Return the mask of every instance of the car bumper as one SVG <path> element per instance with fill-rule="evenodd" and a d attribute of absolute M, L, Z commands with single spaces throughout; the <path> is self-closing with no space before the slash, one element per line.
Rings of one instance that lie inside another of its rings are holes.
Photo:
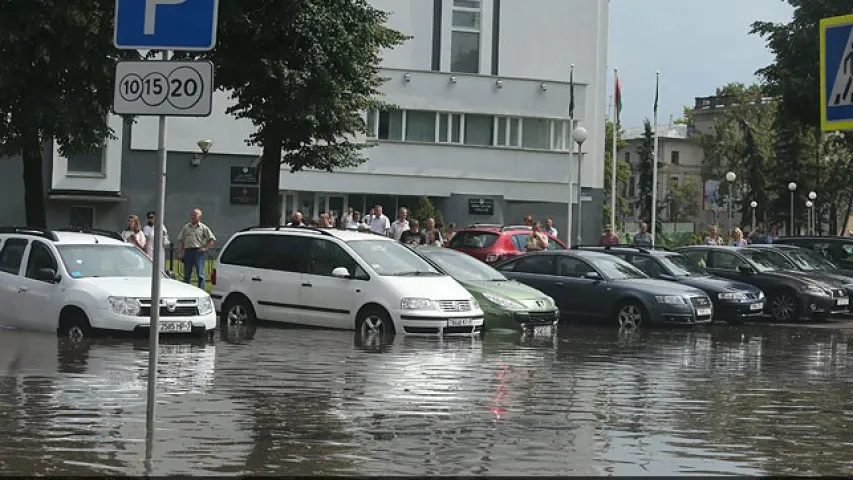
<path fill-rule="evenodd" d="M 708 314 L 698 315 L 696 310 L 691 304 L 656 304 L 650 312 L 652 323 L 661 323 L 673 325 L 693 325 L 710 324 L 713 320 L 713 307 L 706 307 L 711 311 Z"/>
<path fill-rule="evenodd" d="M 542 311 L 519 311 L 484 308 L 485 318 L 484 329 L 508 329 L 520 331 L 529 328 L 544 326 L 552 326 L 558 323 L 560 316 L 559 310 L 555 309 Z"/>
<path fill-rule="evenodd" d="M 206 315 L 186 316 L 176 316 L 160 315 L 160 333 L 169 335 L 176 334 L 201 334 L 215 329 L 217 325 L 217 316 L 215 309 Z M 148 334 L 150 326 L 150 317 L 136 317 L 117 315 L 111 311 L 103 310 L 94 318 L 90 319 L 93 328 L 101 330 L 139 334 Z M 175 324 L 174 322 L 187 322 L 191 325 L 189 331 L 172 328 Z"/>
<path fill-rule="evenodd" d="M 833 297 L 821 295 L 803 294 L 801 305 L 801 315 L 804 317 L 823 316 L 827 315 L 848 313 L 850 310 L 849 297 Z M 844 300 L 848 302 L 846 305 L 841 304 Z"/>
<path fill-rule="evenodd" d="M 718 320 L 727 321 L 737 320 L 740 321 L 763 317 L 765 305 L 764 299 L 747 302 L 749 303 L 737 302 L 731 302 L 719 301 L 715 306 L 715 311 L 714 318 Z"/>
<path fill-rule="evenodd" d="M 414 335 L 463 336 L 479 335 L 482 331 L 484 323 L 484 312 L 480 310 L 474 310 L 463 313 L 451 313 L 433 311 L 425 312 L 417 312 L 407 311 L 394 313 L 397 334 Z"/>

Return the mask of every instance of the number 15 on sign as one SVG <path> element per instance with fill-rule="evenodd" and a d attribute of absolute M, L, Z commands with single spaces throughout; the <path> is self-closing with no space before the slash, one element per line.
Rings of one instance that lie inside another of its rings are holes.
<path fill-rule="evenodd" d="M 204 61 L 127 61 L 118 63 L 116 69 L 116 82 L 114 96 L 114 113 L 125 115 L 180 116 L 209 116 L 212 108 L 213 78 L 213 63 Z"/>

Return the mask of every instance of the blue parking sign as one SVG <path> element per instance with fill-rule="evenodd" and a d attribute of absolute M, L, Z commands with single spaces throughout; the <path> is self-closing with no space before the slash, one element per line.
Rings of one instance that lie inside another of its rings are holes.
<path fill-rule="evenodd" d="M 147 49 L 201 51 L 211 50 L 215 46 L 218 8 L 218 0 L 116 0 L 115 29 L 114 43 L 118 49 Z"/>
<path fill-rule="evenodd" d="M 853 130 L 853 15 L 837 16 L 820 20 L 820 80 L 821 126 L 823 131 L 846 130 Z"/>

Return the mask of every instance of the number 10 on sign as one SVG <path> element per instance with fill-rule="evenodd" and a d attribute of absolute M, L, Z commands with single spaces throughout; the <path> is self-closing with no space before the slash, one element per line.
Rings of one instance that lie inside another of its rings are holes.
<path fill-rule="evenodd" d="M 152 61 L 130 61 L 117 63 L 114 99 L 114 109 L 117 114 L 130 115 L 201 116 L 210 116 L 212 106 L 213 78 L 213 67 L 210 62 Z"/>

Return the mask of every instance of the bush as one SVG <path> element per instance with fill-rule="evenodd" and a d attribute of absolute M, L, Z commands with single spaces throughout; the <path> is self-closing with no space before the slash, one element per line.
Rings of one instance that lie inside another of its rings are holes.
<path fill-rule="evenodd" d="M 425 225 L 427 219 L 431 218 L 435 219 L 436 223 L 440 223 L 443 224 L 443 213 L 437 209 L 428 196 L 423 196 L 419 198 L 417 207 L 411 212 L 411 217 L 417 219 L 421 225 Z"/>

